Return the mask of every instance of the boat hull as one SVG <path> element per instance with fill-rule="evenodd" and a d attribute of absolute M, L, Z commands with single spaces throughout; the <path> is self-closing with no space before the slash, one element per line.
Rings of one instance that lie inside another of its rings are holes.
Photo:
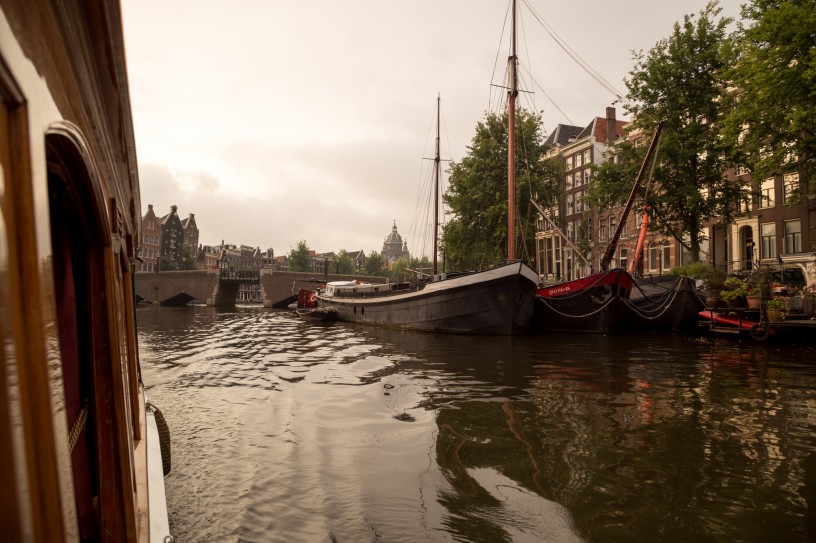
<path fill-rule="evenodd" d="M 663 284 L 646 281 L 638 281 L 636 287 L 638 293 L 633 292 L 629 299 L 625 301 L 625 311 L 621 327 L 626 330 L 637 331 L 690 331 L 698 328 L 698 314 L 704 307 L 704 301 L 698 293 L 693 280 L 686 277 L 673 278 L 669 277 Z"/>
<path fill-rule="evenodd" d="M 620 325 L 625 309 L 625 302 L 631 292 L 632 278 L 625 270 L 615 269 L 609 271 L 538 290 L 531 329 L 538 331 L 552 332 L 601 333 L 613 331 Z"/>
<path fill-rule="evenodd" d="M 423 290 L 372 297 L 344 297 L 318 296 L 320 306 L 336 308 L 338 320 L 419 330 L 461 333 L 492 334 L 514 334 L 526 331 L 532 316 L 537 277 L 535 272 L 523 264 L 516 262 L 493 269 L 430 283 Z"/>

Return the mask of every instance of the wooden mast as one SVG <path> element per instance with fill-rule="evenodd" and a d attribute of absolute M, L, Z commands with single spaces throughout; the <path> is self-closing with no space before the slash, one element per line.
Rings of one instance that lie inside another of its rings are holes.
<path fill-rule="evenodd" d="M 517 75 L 516 70 L 517 66 L 516 47 L 516 0 L 513 0 L 512 5 L 511 55 L 508 60 L 510 86 L 508 92 L 508 218 L 507 241 L 507 260 L 515 260 L 515 243 L 514 222 L 515 218 L 514 207 L 515 200 L 514 196 L 515 192 L 515 106 L 518 93 L 517 86 Z"/>
<path fill-rule="evenodd" d="M 438 273 L 438 220 L 439 194 L 440 162 L 440 96 L 438 93 L 437 102 L 437 118 L 435 151 L 434 190 L 434 235 L 433 258 L 433 263 L 432 274 L 435 275 Z"/>

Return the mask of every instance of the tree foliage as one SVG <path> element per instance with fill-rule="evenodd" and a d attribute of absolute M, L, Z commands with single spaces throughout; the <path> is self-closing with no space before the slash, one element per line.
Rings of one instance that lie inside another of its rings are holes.
<path fill-rule="evenodd" d="M 475 134 L 468 149 L 469 153 L 459 162 L 451 162 L 448 189 L 442 198 L 454 217 L 442 229 L 448 269 L 478 269 L 498 264 L 506 258 L 507 230 L 507 114 L 487 113 L 485 119 L 477 124 Z M 534 255 L 535 211 L 529 203 L 531 197 L 547 198 L 555 189 L 543 159 L 545 148 L 540 115 L 520 110 L 516 116 L 516 244 L 518 257 Z"/>
<path fill-rule="evenodd" d="M 703 222 L 719 215 L 728 223 L 736 211 L 739 198 L 739 187 L 726 181 L 724 173 L 730 165 L 728 158 L 732 154 L 719 136 L 724 110 L 724 95 L 726 88 L 723 74 L 730 61 L 726 30 L 731 19 L 719 17 L 721 10 L 716 1 L 712 1 L 696 16 L 685 16 L 682 23 L 675 23 L 672 34 L 659 42 L 646 54 L 640 52 L 635 55 L 636 64 L 626 81 L 630 103 L 626 109 L 634 118 L 633 127 L 643 130 L 647 144 L 657 123 L 661 120 L 665 122 L 653 189 L 649 201 L 655 220 L 654 225 L 659 231 L 673 236 L 682 242 L 684 234 L 690 236 L 688 246 L 695 261 L 699 259 Z M 636 158 L 646 149 L 645 144 L 640 151 L 631 149 L 626 151 Z M 602 170 L 597 181 L 602 184 L 608 178 Z M 633 165 L 630 161 L 625 167 L 631 172 Z M 618 177 L 618 185 L 629 176 Z"/>
<path fill-rule="evenodd" d="M 339 274 L 350 274 L 354 273 L 354 264 L 350 256 L 347 251 L 343 249 L 339 253 L 337 258 L 336 267 L 336 272 Z"/>
<path fill-rule="evenodd" d="M 742 14 L 744 20 L 739 26 L 734 42 L 735 60 L 726 72 L 733 91 L 728 95 L 730 111 L 724 124 L 725 139 L 738 147 L 737 161 L 751 170 L 755 179 L 762 179 L 776 172 L 790 170 L 799 171 L 803 180 L 812 178 L 816 153 L 816 54 L 816 0 L 752 0 L 749 4 L 743 5 Z"/>
<path fill-rule="evenodd" d="M 297 244 L 296 248 L 290 250 L 289 257 L 289 269 L 292 271 L 306 272 L 311 271 L 313 267 L 312 262 L 312 257 L 310 253 L 310 249 L 305 240 L 301 240 Z"/>
<path fill-rule="evenodd" d="M 409 266 L 409 263 L 407 259 L 401 257 L 397 261 L 392 264 L 390 271 L 390 276 L 392 281 L 396 282 L 400 282 L 405 281 L 409 278 L 410 274 L 408 270 Z"/>
<path fill-rule="evenodd" d="M 163 255 L 159 257 L 158 267 L 160 271 L 177 271 L 179 268 L 177 260 L 168 255 Z"/>
<path fill-rule="evenodd" d="M 365 275 L 374 276 L 382 274 L 383 270 L 383 259 L 379 252 L 372 250 L 366 259 L 362 271 Z"/>
<path fill-rule="evenodd" d="M 196 249 L 185 244 L 180 245 L 180 270 L 196 270 Z"/>

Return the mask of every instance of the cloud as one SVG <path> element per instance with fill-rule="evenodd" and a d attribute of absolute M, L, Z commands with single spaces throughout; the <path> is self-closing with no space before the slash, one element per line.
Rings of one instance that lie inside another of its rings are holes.
<path fill-rule="evenodd" d="M 149 202 L 162 215 L 175 203 L 183 216 L 195 212 L 203 244 L 241 243 L 286 253 L 302 239 L 317 251 L 379 250 L 394 220 L 414 253 L 419 232 L 428 229 L 418 205 L 425 183 L 423 160 L 433 154 L 432 122 L 438 93 L 442 93 L 442 158 L 462 160 L 484 112 L 500 110 L 508 55 L 506 17 L 507 4 L 469 0 L 386 2 L 380 0 L 287 2 L 244 0 L 237 4 L 196 0 L 124 0 L 122 6 L 131 96 L 144 209 Z M 579 0 L 537 8 L 552 28 L 601 74 L 619 88 L 632 65 L 631 49 L 648 49 L 671 32 L 673 22 L 704 7 L 706 0 L 673 3 L 650 0 L 627 0 L 601 17 L 584 16 L 598 10 L 597 2 Z M 522 106 L 544 112 L 545 132 L 560 123 L 585 125 L 615 99 L 573 63 L 527 11 L 519 35 L 523 80 Z M 738 15 L 740 0 L 722 0 L 725 15 Z M 559 106 L 550 104 L 541 89 Z"/>

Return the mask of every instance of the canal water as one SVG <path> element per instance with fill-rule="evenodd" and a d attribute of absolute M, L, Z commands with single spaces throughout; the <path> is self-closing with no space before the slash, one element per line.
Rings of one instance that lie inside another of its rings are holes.
<path fill-rule="evenodd" d="M 137 314 L 142 372 L 149 399 L 164 413 L 172 432 L 172 471 L 166 480 L 172 529 L 178 541 L 347 542 L 793 541 L 816 541 L 816 349 L 806 346 L 762 345 L 729 339 L 667 335 L 623 336 L 539 335 L 488 337 L 418 333 L 338 323 L 324 324 L 303 321 L 284 311 L 250 307 L 233 309 L 138 307 Z"/>

